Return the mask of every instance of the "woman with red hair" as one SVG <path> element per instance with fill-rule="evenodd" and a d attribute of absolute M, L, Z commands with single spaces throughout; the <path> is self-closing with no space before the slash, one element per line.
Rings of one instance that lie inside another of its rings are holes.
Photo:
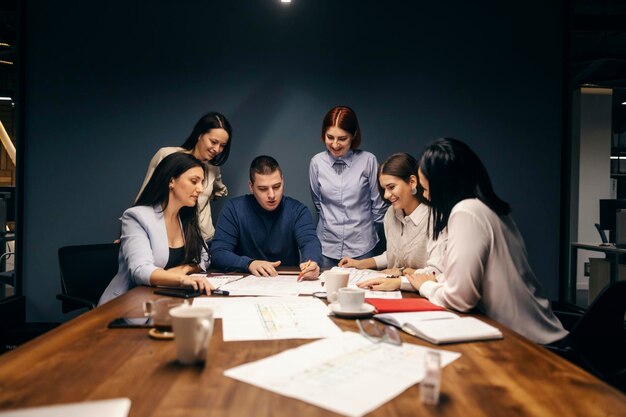
<path fill-rule="evenodd" d="M 322 120 L 321 138 L 327 149 L 312 158 L 309 171 L 311 195 L 319 218 L 317 229 L 318 237 L 322 245 L 324 267 L 336 266 L 343 257 L 361 259 L 372 257 L 374 249 L 379 240 L 377 231 L 382 225 L 386 207 L 379 193 L 377 182 L 378 162 L 373 154 L 359 149 L 361 142 L 361 133 L 355 112 L 348 106 L 338 106 L 331 109 Z"/>

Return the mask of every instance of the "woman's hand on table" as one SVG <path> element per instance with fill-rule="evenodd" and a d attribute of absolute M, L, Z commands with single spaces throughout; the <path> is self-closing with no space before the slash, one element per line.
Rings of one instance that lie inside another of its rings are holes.
<path fill-rule="evenodd" d="M 391 278 L 381 277 L 379 278 L 374 278 L 361 282 L 357 284 L 358 287 L 364 289 L 368 289 L 376 291 L 392 291 L 399 290 L 401 285 L 401 278 Z"/>
<path fill-rule="evenodd" d="M 214 288 L 208 281 L 205 276 L 199 276 L 185 275 L 181 277 L 180 284 L 181 287 L 191 287 L 195 289 L 193 290 L 198 290 L 202 293 L 209 295 Z"/>
<path fill-rule="evenodd" d="M 339 261 L 338 266 L 344 268 L 349 268 L 364 269 L 363 262 L 363 260 L 358 260 L 346 257 L 344 257 Z"/>
<path fill-rule="evenodd" d="M 409 281 L 414 288 L 419 292 L 419 289 L 421 285 L 425 282 L 430 281 L 436 282 L 436 278 L 435 275 L 423 274 L 419 274 L 415 275 L 411 274 L 407 274 L 406 276 Z"/>

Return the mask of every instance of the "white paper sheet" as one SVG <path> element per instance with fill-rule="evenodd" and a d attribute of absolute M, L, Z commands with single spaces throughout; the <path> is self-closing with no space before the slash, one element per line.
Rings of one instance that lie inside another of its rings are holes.
<path fill-rule="evenodd" d="M 235 303 L 221 303 L 220 305 L 223 322 L 223 341 L 230 341 L 321 338 L 340 334 L 341 330 L 328 318 L 329 310 L 323 302 L 318 299 L 309 297 L 259 297 L 249 298 L 239 298 Z"/>
<path fill-rule="evenodd" d="M 65 417 L 69 416 L 76 417 L 124 417 L 128 416 L 131 405 L 130 399 L 126 398 L 115 398 L 115 399 L 91 401 L 45 406 L 32 407 L 15 410 L 3 411 L 0 412 L 0 417 Z"/>
<path fill-rule="evenodd" d="M 198 277 L 202 277 L 206 278 L 209 283 L 214 287 L 212 288 L 218 288 L 228 283 L 233 281 L 242 279 L 245 275 L 221 275 L 201 273 L 197 273 L 195 274 L 191 274 L 191 276 Z"/>
<path fill-rule="evenodd" d="M 347 416 L 358 417 L 372 411 L 395 397 L 414 384 L 419 383 L 424 377 L 424 353 L 433 349 L 406 343 L 400 346 L 383 343 L 375 344 L 356 333 L 345 332 L 339 335 L 294 348 L 261 360 L 238 366 L 225 371 L 224 375 L 286 396 L 298 399 Z M 462 356 L 458 352 L 440 351 L 442 368 Z"/>
<path fill-rule="evenodd" d="M 221 287 L 229 282 L 243 278 L 243 275 L 205 275 L 210 284 L 215 288 Z M 195 275 L 197 274 L 192 274 Z"/>
<path fill-rule="evenodd" d="M 355 268 L 349 268 L 333 267 L 331 271 L 349 272 L 350 276 L 349 281 L 349 287 L 357 287 L 357 283 L 369 279 L 384 276 L 386 276 L 379 271 L 364 269 L 360 270 Z M 374 298 L 397 299 L 402 298 L 401 291 L 378 291 L 366 290 L 365 298 Z M 322 278 L 323 280 L 323 273 Z"/>
<path fill-rule="evenodd" d="M 301 295 L 311 295 L 313 292 L 322 291 L 322 282 L 318 280 L 311 281 L 305 280 L 298 282 L 297 275 L 282 275 L 274 277 L 261 277 L 249 275 L 239 279 L 231 279 L 230 281 L 222 283 L 220 289 L 229 291 L 230 295 L 243 296 L 278 296 L 285 297 Z M 216 280 L 215 276 L 208 278 L 213 285 L 212 280 Z"/>
<path fill-rule="evenodd" d="M 223 319 L 223 305 L 234 305 L 238 303 L 245 302 L 249 302 L 244 298 L 235 297 L 231 298 L 227 297 L 212 296 L 210 297 L 197 297 L 193 299 L 193 306 L 203 306 L 211 308 L 214 312 L 214 318 Z"/>

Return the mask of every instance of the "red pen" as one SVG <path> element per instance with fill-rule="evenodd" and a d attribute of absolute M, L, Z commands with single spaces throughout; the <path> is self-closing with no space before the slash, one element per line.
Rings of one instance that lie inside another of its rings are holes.
<path fill-rule="evenodd" d="M 303 276 L 303 272 L 310 266 L 311 262 L 311 260 L 308 260 L 306 264 L 302 270 L 302 271 L 297 277 L 297 282 L 299 282 L 301 281 Z"/>

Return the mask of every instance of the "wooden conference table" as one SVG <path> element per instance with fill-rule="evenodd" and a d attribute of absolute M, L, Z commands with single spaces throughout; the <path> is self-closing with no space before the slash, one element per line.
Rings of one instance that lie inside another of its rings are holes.
<path fill-rule="evenodd" d="M 223 343 L 221 320 L 217 320 L 205 366 L 180 366 L 175 360 L 175 342 L 154 340 L 148 337 L 146 329 L 107 329 L 108 322 L 119 316 L 141 316 L 141 304 L 144 300 L 158 298 L 152 288 L 140 287 L 57 328 L 0 357 L 0 410 L 24 407 L 120 397 L 129 397 L 132 402 L 130 416 L 323 416 L 335 414 L 304 402 L 279 395 L 224 376 L 223 371 L 231 367 L 266 357 L 312 341 L 308 340 L 287 340 Z M 586 372 L 491 320 L 480 317 L 503 331 L 504 340 L 450 345 L 440 348 L 462 353 L 461 357 L 442 370 L 442 402 L 436 407 L 422 405 L 419 400 L 419 385 L 414 385 L 396 398 L 373 411 L 370 416 L 559 416 L 626 416 L 626 396 Z M 357 331 L 355 320 L 332 318 L 343 329 Z M 428 343 L 404 334 L 403 341 L 434 347 Z"/>

